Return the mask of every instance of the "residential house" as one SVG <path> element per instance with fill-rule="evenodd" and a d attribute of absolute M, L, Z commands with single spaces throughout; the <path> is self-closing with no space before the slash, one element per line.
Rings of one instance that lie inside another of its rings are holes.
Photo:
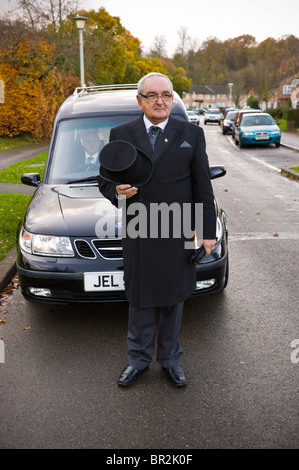
<path fill-rule="evenodd" d="M 188 108 L 220 108 L 227 107 L 231 105 L 230 100 L 230 91 L 229 87 L 221 86 L 193 85 L 189 93 L 183 93 L 182 99 L 187 109 Z"/>
<path fill-rule="evenodd" d="M 292 107 L 296 109 L 298 109 L 299 107 L 299 78 L 297 78 L 293 80 L 291 84 L 292 89 L 291 96 Z"/>
<path fill-rule="evenodd" d="M 238 105 L 239 109 L 241 109 L 247 106 L 247 101 L 249 97 L 253 97 L 257 99 L 258 99 L 258 96 L 255 90 L 253 89 L 254 88 L 250 89 L 240 95 Z"/>
<path fill-rule="evenodd" d="M 280 80 L 275 88 L 273 88 L 269 96 L 267 106 L 269 108 L 282 108 L 286 107 L 291 103 L 292 107 L 295 108 L 299 106 L 299 97 L 297 97 L 298 93 L 298 86 L 299 80 L 297 76 L 291 76 Z M 262 104 L 265 106 L 265 103 Z"/>
<path fill-rule="evenodd" d="M 193 85 L 189 93 L 183 93 L 182 99 L 187 109 L 188 108 L 221 108 L 230 106 L 234 106 L 234 101 L 230 102 L 230 91 L 229 87 L 208 85 Z M 279 81 L 276 87 L 272 89 L 269 95 L 268 102 L 259 102 L 260 108 L 264 111 L 268 108 L 283 108 L 291 104 L 293 108 L 299 108 L 299 78 L 293 75 L 285 78 Z M 259 99 L 258 93 L 252 88 L 241 94 L 239 98 L 238 107 L 241 109 L 247 106 L 247 101 L 250 96 L 252 96 Z"/>

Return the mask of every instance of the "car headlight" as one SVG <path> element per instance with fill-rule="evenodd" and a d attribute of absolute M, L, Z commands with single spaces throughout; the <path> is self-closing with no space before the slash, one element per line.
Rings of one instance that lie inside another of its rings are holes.
<path fill-rule="evenodd" d="M 216 242 L 217 242 L 222 238 L 223 234 L 223 227 L 221 221 L 219 217 L 217 217 L 216 234 Z"/>
<path fill-rule="evenodd" d="M 271 131 L 270 134 L 273 135 L 279 135 L 280 133 L 280 131 L 278 130 L 276 131 Z"/>
<path fill-rule="evenodd" d="M 251 134 L 251 136 L 255 134 L 252 132 L 243 132 L 245 131 L 239 133 L 242 135 L 250 136 Z"/>
<path fill-rule="evenodd" d="M 219 216 L 217 216 L 216 231 L 216 243 L 217 243 L 222 239 L 223 235 L 223 226 L 221 220 Z M 200 247 L 202 243 L 201 242 L 195 234 L 195 247 L 196 249 Z"/>
<path fill-rule="evenodd" d="M 19 240 L 21 249 L 27 253 L 46 256 L 69 257 L 75 256 L 69 237 L 61 236 L 63 237 L 49 235 L 33 234 L 23 229 L 22 229 Z"/>

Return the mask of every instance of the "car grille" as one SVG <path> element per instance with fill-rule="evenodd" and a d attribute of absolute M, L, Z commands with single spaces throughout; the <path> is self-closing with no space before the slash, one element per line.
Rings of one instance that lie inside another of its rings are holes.
<path fill-rule="evenodd" d="M 269 137 L 269 132 L 256 132 L 255 135 L 256 140 L 261 140 L 270 138 Z"/>
<path fill-rule="evenodd" d="M 123 255 L 122 250 L 122 238 L 112 239 L 106 238 L 108 239 L 95 239 L 90 242 L 86 240 L 75 240 L 74 244 L 79 255 L 84 258 L 95 259 L 96 257 L 96 253 L 101 255 L 104 259 L 122 259 Z"/>
<path fill-rule="evenodd" d="M 94 252 L 89 244 L 86 240 L 75 240 L 75 246 L 79 255 L 84 258 L 96 259 L 96 256 Z"/>
<path fill-rule="evenodd" d="M 116 239 L 99 239 L 93 240 L 93 244 L 96 249 L 101 256 L 107 259 L 122 259 L 123 255 L 122 252 L 122 240 L 123 239 L 120 238 Z"/>

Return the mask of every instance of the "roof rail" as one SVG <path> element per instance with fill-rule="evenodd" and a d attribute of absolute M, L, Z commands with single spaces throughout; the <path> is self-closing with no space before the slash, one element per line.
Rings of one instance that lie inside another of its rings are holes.
<path fill-rule="evenodd" d="M 85 95 L 91 93 L 95 93 L 101 91 L 117 90 L 122 89 L 137 89 L 137 84 L 116 84 L 112 85 L 102 85 L 98 86 L 78 87 L 76 88 L 73 94 L 77 96 L 80 96 Z"/>

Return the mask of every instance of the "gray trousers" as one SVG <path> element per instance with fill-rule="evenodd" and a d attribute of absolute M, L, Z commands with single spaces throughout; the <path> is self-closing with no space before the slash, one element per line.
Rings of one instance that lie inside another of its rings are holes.
<path fill-rule="evenodd" d="M 152 359 L 155 343 L 156 321 L 157 308 L 134 308 L 130 306 L 129 309 L 128 332 L 127 342 L 128 352 L 128 364 L 138 369 L 142 369 L 148 366 Z M 178 338 L 181 325 L 184 301 L 174 306 L 159 308 L 160 312 L 159 326 L 157 342 L 157 362 L 163 367 L 179 365 L 183 354 L 182 348 Z"/>

